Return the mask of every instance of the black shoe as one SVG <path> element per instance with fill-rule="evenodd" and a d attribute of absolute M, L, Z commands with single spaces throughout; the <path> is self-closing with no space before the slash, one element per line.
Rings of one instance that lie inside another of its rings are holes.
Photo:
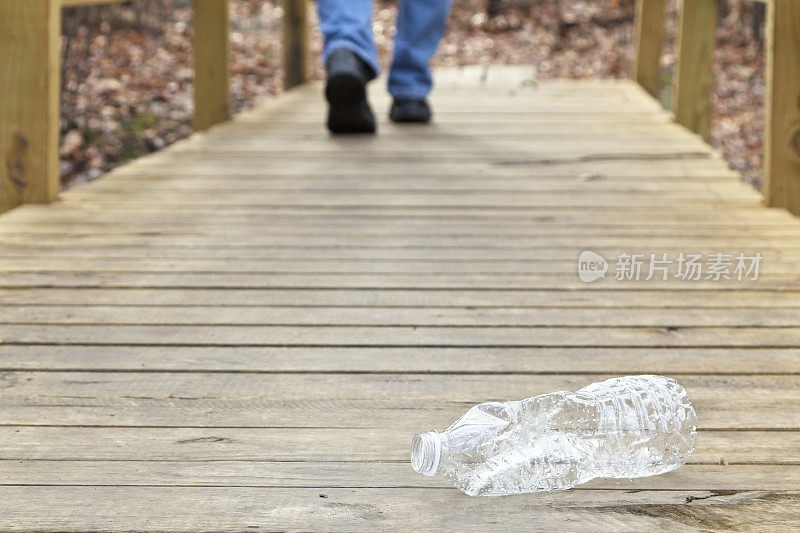
<path fill-rule="evenodd" d="M 427 101 L 423 99 L 395 99 L 390 110 L 390 118 L 393 122 L 400 123 L 429 123 L 432 117 L 432 111 Z"/>
<path fill-rule="evenodd" d="M 330 105 L 327 125 L 329 130 L 334 133 L 374 133 L 376 129 L 375 117 L 367 101 L 366 84 L 375 76 L 370 67 L 353 52 L 348 49 L 340 48 L 331 53 L 326 63 L 327 74 L 326 97 Z"/>

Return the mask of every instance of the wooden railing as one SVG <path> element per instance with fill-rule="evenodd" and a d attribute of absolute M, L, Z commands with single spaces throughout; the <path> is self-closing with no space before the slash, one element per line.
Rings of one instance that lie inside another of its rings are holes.
<path fill-rule="evenodd" d="M 119 2 L 123 0 L 0 0 L 0 147 L 3 157 L 0 173 L 0 212 L 23 203 L 43 203 L 54 200 L 59 190 L 58 161 L 60 62 L 59 44 L 62 8 Z M 767 205 L 783 207 L 800 216 L 800 26 L 800 0 L 766 0 L 768 4 L 765 161 L 764 197 Z M 676 72 L 674 79 L 674 115 L 679 123 L 708 139 L 710 134 L 713 57 L 717 19 L 717 0 L 679 0 L 681 4 Z M 228 63 L 228 0 L 194 0 L 196 93 L 195 128 L 204 129 L 230 118 Z M 665 0 L 637 0 L 635 79 L 655 97 L 661 92 L 661 57 L 665 18 Z M 290 87 L 307 81 L 309 68 L 306 0 L 284 0 L 284 56 L 285 86 Z"/>
<path fill-rule="evenodd" d="M 765 87 L 766 117 L 763 193 L 766 205 L 785 208 L 800 216 L 800 0 L 761 0 L 767 4 L 766 39 L 765 45 L 767 70 Z M 679 15 L 673 97 L 673 110 L 676 121 L 708 140 L 710 136 L 711 112 L 711 100 L 714 76 L 713 58 L 718 17 L 718 0 L 679 0 Z M 665 0 L 637 0 L 635 79 L 649 92 L 657 98 L 661 91 L 661 57 L 665 18 Z"/>
<path fill-rule="evenodd" d="M 0 0 L 0 148 L 2 155 L 0 170 L 0 212 L 24 203 L 46 203 L 55 199 L 60 188 L 58 163 L 60 79 L 60 37 L 62 8 L 117 3 L 124 0 Z M 229 74 L 229 21 L 228 0 L 194 0 L 195 129 L 203 130 L 230 118 Z M 307 81 L 309 68 L 307 38 L 306 0 L 284 0 L 284 54 L 285 86 L 290 87 Z"/>

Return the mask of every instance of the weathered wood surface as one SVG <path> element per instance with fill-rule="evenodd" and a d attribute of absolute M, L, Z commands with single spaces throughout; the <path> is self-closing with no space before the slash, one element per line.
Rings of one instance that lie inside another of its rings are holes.
<path fill-rule="evenodd" d="M 665 28 L 666 7 L 665 0 L 638 0 L 636 4 L 636 21 L 634 77 L 638 83 L 654 97 L 659 98 L 662 88 L 662 77 L 661 60 L 663 48 L 663 39 Z"/>
<path fill-rule="evenodd" d="M 800 75 L 800 65 L 797 58 L 800 53 L 800 0 L 771 1 L 768 6 L 768 20 L 766 24 L 766 120 L 764 157 L 765 163 L 764 197 L 767 205 L 783 207 L 800 216 L 800 89 L 796 81 Z"/>
<path fill-rule="evenodd" d="M 405 531 L 431 529 L 469 531 L 736 531 L 797 529 L 800 506 L 800 222 L 783 211 L 767 208 L 697 137 L 669 122 L 669 117 L 635 84 L 618 81 L 533 84 L 527 69 L 491 69 L 482 83 L 479 69 L 441 72 L 434 100 L 438 120 L 430 127 L 399 127 L 384 122 L 376 138 L 331 138 L 323 131 L 320 87 L 303 87 L 248 115 L 117 170 L 97 183 L 74 189 L 52 206 L 25 205 L 0 219 L 0 530 L 250 530 Z M 569 492 L 496 499 L 469 499 L 440 481 L 415 475 L 406 461 L 411 437 L 418 430 L 442 429 L 473 403 L 576 388 L 608 376 L 649 372 L 675 375 L 693 396 L 701 421 L 699 445 L 688 466 L 664 476 L 635 480 L 599 480 Z M 576 257 L 587 248 L 614 260 L 620 252 L 666 253 L 762 252 L 762 278 L 748 283 L 674 280 L 579 282 Z M 382 116 L 389 101 L 375 85 L 375 106 Z"/>
<path fill-rule="evenodd" d="M 283 0 L 281 4 L 284 11 L 282 38 L 282 53 L 284 76 L 284 88 L 291 88 L 304 83 L 308 81 L 310 76 L 309 37 L 309 6 L 307 0 Z"/>
<path fill-rule="evenodd" d="M 229 0 L 195 0 L 193 13 L 194 31 L 193 41 L 195 74 L 194 80 L 195 90 L 195 106 L 194 127 L 198 130 L 204 130 L 229 119 L 231 115 L 229 63 Z"/>
<path fill-rule="evenodd" d="M 679 0 L 679 23 L 676 46 L 676 59 L 673 107 L 676 121 L 702 136 L 707 142 L 711 139 L 711 99 L 714 82 L 714 55 L 716 40 L 716 30 L 718 23 L 718 5 L 716 1 L 698 0 Z"/>
<path fill-rule="evenodd" d="M 58 153 L 60 72 L 59 67 L 59 38 L 61 27 L 60 3 L 47 0 L 3 0 L 0 4 L 0 103 L 0 213 L 22 203 L 48 203 L 57 197 L 59 186 Z"/>

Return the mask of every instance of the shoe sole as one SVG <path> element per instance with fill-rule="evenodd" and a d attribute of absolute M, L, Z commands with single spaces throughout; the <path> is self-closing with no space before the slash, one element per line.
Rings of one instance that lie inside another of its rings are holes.
<path fill-rule="evenodd" d="M 390 116 L 391 121 L 395 123 L 430 123 L 432 119 L 432 116 L 422 117 L 404 117 Z"/>
<path fill-rule="evenodd" d="M 389 115 L 390 120 L 395 123 L 429 123 L 432 119 L 432 113 L 422 114 L 410 114 L 404 115 L 398 112 L 393 105 Z"/>
<path fill-rule="evenodd" d="M 363 108 L 366 104 L 366 84 L 361 78 L 349 73 L 333 74 L 327 81 L 325 93 L 330 106 L 328 121 L 328 128 L 334 133 L 375 133 L 375 126 L 374 117 L 370 119 L 363 116 Z"/>

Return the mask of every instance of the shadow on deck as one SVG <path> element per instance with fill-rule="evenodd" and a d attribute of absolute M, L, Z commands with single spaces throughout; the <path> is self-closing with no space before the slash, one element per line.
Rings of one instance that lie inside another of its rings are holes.
<path fill-rule="evenodd" d="M 271 105 L 115 171 L 98 182 L 69 191 L 52 206 L 27 205 L 0 216 L 0 419 L 1 529 L 110 529 L 423 530 L 644 530 L 748 529 L 756 521 L 782 531 L 798 525 L 800 477 L 800 360 L 799 221 L 784 211 L 768 208 L 699 138 L 680 127 L 635 83 L 622 81 L 532 83 L 525 68 L 441 71 L 435 96 L 436 123 L 428 127 L 400 127 L 383 122 L 377 137 L 335 138 L 322 130 L 323 102 L 318 85 L 297 89 Z M 688 466 L 667 475 L 637 480 L 600 480 L 570 492 L 499 499 L 469 499 L 440 481 L 415 475 L 407 461 L 411 436 L 418 430 L 442 429 L 473 403 L 578 388 L 607 375 L 661 373 L 677 377 L 694 398 L 701 421 L 699 448 Z M 605 277 L 588 284 L 578 278 L 578 256 L 589 249 L 610 263 Z M 682 279 L 680 255 L 701 254 L 701 279 Z M 623 254 L 642 254 L 640 280 L 616 280 L 617 272 L 627 272 Z M 738 255 L 761 258 L 757 280 L 735 273 Z M 711 265 L 716 254 L 731 254 L 727 280 L 715 280 Z M 376 83 L 373 102 L 382 117 L 390 102 Z"/>

